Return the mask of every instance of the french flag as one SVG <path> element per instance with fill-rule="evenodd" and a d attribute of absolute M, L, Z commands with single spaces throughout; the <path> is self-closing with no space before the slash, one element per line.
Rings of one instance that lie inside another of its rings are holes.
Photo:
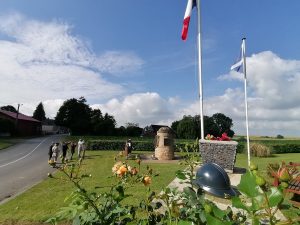
<path fill-rule="evenodd" d="M 187 38 L 189 24 L 190 20 L 190 15 L 191 17 L 192 10 L 197 4 L 196 5 L 196 0 L 188 0 L 187 6 L 184 17 L 182 32 L 181 38 L 183 39 L 181 40 L 186 40 Z"/>

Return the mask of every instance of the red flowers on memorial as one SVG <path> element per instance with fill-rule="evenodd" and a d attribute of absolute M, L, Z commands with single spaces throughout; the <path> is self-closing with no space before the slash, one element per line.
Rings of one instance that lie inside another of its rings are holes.
<path fill-rule="evenodd" d="M 214 137 L 213 135 L 207 134 L 208 135 L 204 138 L 207 140 L 211 140 L 222 141 L 231 141 L 230 137 L 227 136 L 227 133 L 223 133 L 221 137 Z"/>

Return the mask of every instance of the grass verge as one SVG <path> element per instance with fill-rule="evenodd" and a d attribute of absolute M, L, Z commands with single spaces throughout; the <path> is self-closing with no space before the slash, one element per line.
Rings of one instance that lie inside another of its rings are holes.
<path fill-rule="evenodd" d="M 55 179 L 49 178 L 32 188 L 28 191 L 12 200 L 0 206 L 0 224 L 37 224 L 44 221 L 57 212 L 59 208 L 68 204 L 63 201 L 75 189 L 69 182 L 63 180 L 64 176 L 59 172 L 54 174 Z M 83 180 L 84 185 L 87 189 L 92 190 L 96 187 L 103 187 L 97 190 L 97 192 L 108 190 L 108 186 L 114 182 L 117 178 L 111 177 L 112 173 L 111 169 L 114 164 L 115 151 L 91 151 L 87 153 L 82 172 L 86 174 L 92 174 L 92 178 Z M 148 165 L 152 168 L 154 173 L 159 173 L 159 176 L 155 177 L 151 185 L 151 190 L 158 192 L 168 185 L 175 178 L 175 171 L 182 168 L 178 163 L 157 163 L 153 164 L 149 163 Z M 137 205 L 141 199 L 146 198 L 145 193 L 147 193 L 147 188 L 141 183 L 130 188 L 126 193 L 131 196 L 124 200 L 124 204 L 129 204 Z M 147 164 L 142 162 L 141 165 L 141 171 L 146 171 Z M 129 164 L 137 166 L 137 163 L 133 160 L 128 160 Z"/>

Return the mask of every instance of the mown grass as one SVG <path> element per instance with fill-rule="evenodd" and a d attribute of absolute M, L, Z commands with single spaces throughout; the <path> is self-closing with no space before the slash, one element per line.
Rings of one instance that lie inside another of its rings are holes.
<path fill-rule="evenodd" d="M 23 194 L 8 202 L 0 206 L 0 224 L 8 223 L 21 224 L 30 222 L 34 223 L 44 221 L 57 212 L 59 208 L 66 205 L 64 200 L 75 188 L 68 182 L 63 180 L 64 176 L 60 171 L 54 174 L 55 179 L 49 178 L 29 190 Z M 92 178 L 88 178 L 83 181 L 84 186 L 89 190 L 92 190 L 96 187 L 105 187 L 97 190 L 101 192 L 108 190 L 108 186 L 115 182 L 117 178 L 111 177 L 112 173 L 111 169 L 114 164 L 114 157 L 117 152 L 107 151 L 92 151 L 87 153 L 87 157 L 84 163 L 82 172 L 86 174 L 92 174 Z M 168 185 L 175 178 L 175 171 L 183 167 L 177 163 L 158 163 L 152 164 L 148 164 L 152 168 L 154 173 L 160 174 L 154 178 L 151 186 L 151 190 L 158 192 Z M 131 196 L 124 200 L 124 204 L 129 204 L 138 205 L 141 199 L 146 198 L 147 188 L 141 183 L 140 183 L 127 190 L 126 193 Z M 141 162 L 141 171 L 146 171 L 146 163 Z M 133 160 L 128 160 L 129 164 L 137 166 L 137 163 Z"/>
<path fill-rule="evenodd" d="M 0 150 L 4 149 L 13 145 L 21 141 L 18 139 L 10 138 L 0 137 Z"/>
<path fill-rule="evenodd" d="M 56 179 L 49 178 L 12 200 L 0 206 L 0 224 L 36 224 L 41 223 L 54 214 L 63 206 L 68 205 L 64 200 L 75 188 L 68 182 L 63 180 L 64 176 L 60 171 L 53 175 Z M 111 177 L 111 169 L 114 163 L 114 157 L 117 151 L 87 151 L 87 158 L 84 162 L 83 173 L 88 174 L 92 174 L 92 177 L 84 180 L 83 183 L 88 190 L 92 190 L 96 187 L 104 187 L 96 190 L 101 192 L 108 190 L 108 186 L 115 182 L 115 178 Z M 184 168 L 177 163 L 148 163 L 155 173 L 159 173 L 159 176 L 155 177 L 151 185 L 151 190 L 158 192 L 168 185 L 175 177 L 175 171 Z M 266 168 L 269 163 L 279 162 L 283 161 L 288 162 L 297 160 L 299 157 L 299 153 L 291 153 L 289 154 L 279 154 L 269 158 L 258 158 L 254 157 L 250 160 L 258 165 L 260 174 L 267 178 L 268 182 L 272 182 L 272 178 L 268 178 Z M 147 187 L 140 183 L 125 192 L 131 196 L 124 200 L 124 204 L 129 204 L 138 205 L 141 200 L 146 197 Z M 247 168 L 247 154 L 237 154 L 236 167 Z M 293 211 L 285 209 L 284 214 L 292 217 L 295 215 Z M 145 171 L 147 164 L 142 162 L 141 171 Z M 128 160 L 129 164 L 137 166 L 136 161 Z"/>

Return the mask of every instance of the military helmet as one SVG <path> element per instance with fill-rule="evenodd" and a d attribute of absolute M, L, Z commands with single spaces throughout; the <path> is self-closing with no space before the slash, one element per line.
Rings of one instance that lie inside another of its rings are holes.
<path fill-rule="evenodd" d="M 196 177 L 196 181 L 195 179 L 194 184 L 198 186 L 204 190 L 206 192 L 215 196 L 223 198 L 230 198 L 231 196 L 235 196 L 238 194 L 232 189 L 231 185 L 230 180 L 227 174 L 224 169 L 217 164 L 215 163 L 206 163 L 201 167 L 197 170 Z"/>

